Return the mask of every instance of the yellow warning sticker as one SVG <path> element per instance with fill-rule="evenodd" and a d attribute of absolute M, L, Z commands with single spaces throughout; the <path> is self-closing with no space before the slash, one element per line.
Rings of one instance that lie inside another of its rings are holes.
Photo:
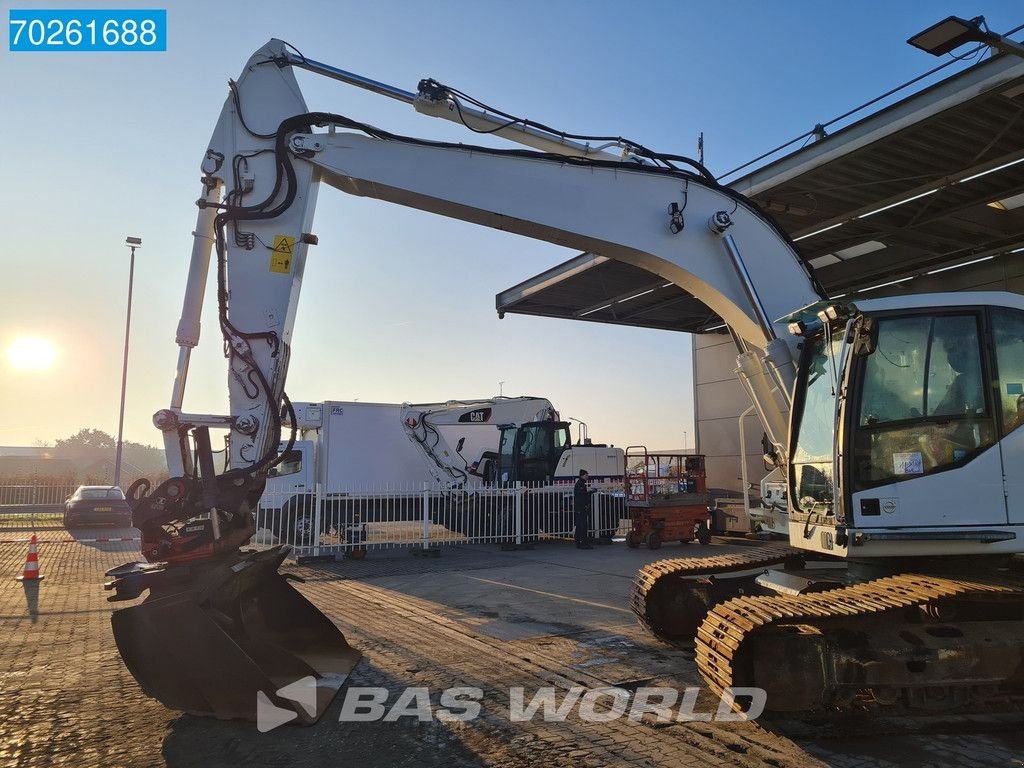
<path fill-rule="evenodd" d="M 282 235 L 276 235 L 274 239 L 270 262 L 270 271 L 280 273 L 287 274 L 291 272 L 294 255 L 295 239 L 296 238 Z"/>

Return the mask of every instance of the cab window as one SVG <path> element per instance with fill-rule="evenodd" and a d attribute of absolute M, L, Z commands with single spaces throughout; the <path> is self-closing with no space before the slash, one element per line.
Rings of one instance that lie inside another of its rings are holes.
<path fill-rule="evenodd" d="M 301 471 L 302 467 L 302 455 L 301 451 L 295 450 L 287 451 L 281 462 L 271 470 L 271 476 L 283 476 L 297 473 Z"/>
<path fill-rule="evenodd" d="M 997 400 L 1001 422 L 1004 432 L 1012 431 L 1024 423 L 1024 312 L 1007 309 L 993 309 L 992 314 L 992 324 L 997 372 Z"/>
<path fill-rule="evenodd" d="M 521 430 L 521 458 L 527 460 L 531 459 L 546 458 L 549 453 L 549 433 L 543 424 L 536 426 L 524 426 Z"/>
<path fill-rule="evenodd" d="M 854 485 L 858 489 L 910 478 L 962 464 L 995 441 L 995 428 L 986 397 L 981 353 L 978 318 L 974 314 L 880 318 L 877 348 L 864 359 L 854 445 Z"/>
<path fill-rule="evenodd" d="M 514 445 L 516 434 L 516 429 L 509 427 L 507 428 L 502 428 L 500 436 L 499 451 L 500 456 L 510 458 L 514 455 Z"/>

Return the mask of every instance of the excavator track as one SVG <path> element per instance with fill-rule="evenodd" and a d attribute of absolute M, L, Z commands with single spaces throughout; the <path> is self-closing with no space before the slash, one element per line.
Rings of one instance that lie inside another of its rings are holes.
<path fill-rule="evenodd" d="M 901 574 L 812 594 L 736 597 L 712 607 L 697 632 L 695 649 L 698 668 L 710 687 L 719 695 L 727 688 L 754 686 L 768 689 L 768 709 L 842 709 L 852 703 L 853 680 L 834 680 L 830 689 L 826 672 L 820 691 L 807 692 L 819 683 L 816 670 L 802 675 L 802 670 L 829 666 L 840 654 L 832 645 L 816 659 L 803 652 L 812 645 L 798 646 L 794 639 L 801 637 L 817 638 L 827 635 L 830 626 L 849 636 L 860 633 L 871 643 L 887 631 L 921 645 L 925 633 L 943 629 L 936 637 L 956 637 L 970 622 L 960 622 L 957 611 L 975 606 L 974 620 L 988 618 L 978 614 L 977 604 L 1002 606 L 996 621 L 988 623 L 986 632 L 1004 643 L 1000 650 L 1009 661 L 1004 666 L 1019 690 L 1024 682 L 1014 670 L 1022 655 L 1019 613 L 1024 603 L 1024 581 L 1006 578 L 959 579 L 917 574 Z M 880 659 L 863 664 L 864 648 L 861 638 L 856 662 L 840 661 L 869 672 L 862 682 L 880 704 L 891 704 L 895 692 L 908 691 L 919 693 L 939 690 L 942 680 L 929 679 L 915 687 L 896 677 L 886 677 L 877 692 L 872 689 L 871 664 L 885 664 L 894 651 L 868 649 Z M 976 667 L 990 662 L 968 654 L 968 649 L 951 647 L 942 652 L 947 657 L 964 654 L 955 670 L 969 677 Z M 907 609 L 918 609 L 920 615 L 934 617 L 936 624 L 907 619 Z M 989 692 L 1000 685 L 989 679 L 976 686 Z M 965 690 L 964 679 L 958 679 L 946 691 Z M 1019 704 L 1020 690 L 1010 696 Z M 992 643 L 992 638 L 984 637 L 979 644 Z M 753 673 L 759 663 L 762 679 Z M 1006 605 L 1011 609 L 1011 619 L 1006 620 Z M 788 667 L 787 659 L 799 659 Z"/>
<path fill-rule="evenodd" d="M 763 546 L 751 547 L 746 551 L 716 556 L 666 559 L 653 562 L 639 570 L 633 582 L 631 598 L 631 608 L 645 628 L 664 642 L 673 645 L 691 645 L 696 628 L 710 607 L 698 598 L 686 599 L 679 605 L 680 591 L 685 589 L 684 582 L 698 578 L 741 572 L 796 561 L 804 556 L 802 551 L 783 543 L 773 543 Z M 687 614 L 679 621 L 679 612 Z"/>

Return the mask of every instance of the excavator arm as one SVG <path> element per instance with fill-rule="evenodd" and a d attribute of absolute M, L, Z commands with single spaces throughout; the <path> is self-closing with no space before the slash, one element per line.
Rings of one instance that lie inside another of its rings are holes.
<path fill-rule="evenodd" d="M 183 431 L 198 426 L 231 427 L 231 466 L 259 477 L 274 459 L 281 420 L 279 412 L 297 303 L 303 277 L 318 184 L 322 182 L 353 195 L 371 197 L 617 259 L 645 269 L 695 295 L 725 320 L 748 359 L 740 365 L 769 436 L 780 452 L 785 450 L 785 416 L 793 374 L 793 353 L 784 330 L 773 320 L 821 298 L 820 291 L 783 233 L 745 198 L 699 173 L 589 151 L 553 136 L 545 142 L 533 134 L 510 137 L 550 148 L 545 152 L 499 150 L 397 136 L 336 113 L 307 112 L 292 71 L 294 65 L 333 74 L 334 69 L 290 55 L 282 42 L 274 40 L 255 53 L 227 98 L 203 164 L 203 195 L 179 335 L 179 364 L 170 406 L 154 418 L 164 434 L 172 475 L 188 474 L 189 458 L 181 448 Z M 197 342 L 202 297 L 211 259 L 215 250 L 219 300 L 218 318 L 230 362 L 230 415 L 223 416 L 187 414 L 182 411 L 189 352 Z"/>

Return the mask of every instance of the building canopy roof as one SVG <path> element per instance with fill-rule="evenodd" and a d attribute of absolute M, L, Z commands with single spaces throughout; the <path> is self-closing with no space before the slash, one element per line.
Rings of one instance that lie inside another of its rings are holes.
<path fill-rule="evenodd" d="M 898 281 L 913 292 L 915 277 L 984 260 L 1018 258 L 1024 250 L 1024 59 L 1002 55 L 989 58 L 730 183 L 779 221 L 830 296 L 852 293 Z M 646 270 L 586 252 L 496 295 L 498 314 L 518 313 L 692 332 L 720 329 L 722 321 L 698 299 Z"/>

